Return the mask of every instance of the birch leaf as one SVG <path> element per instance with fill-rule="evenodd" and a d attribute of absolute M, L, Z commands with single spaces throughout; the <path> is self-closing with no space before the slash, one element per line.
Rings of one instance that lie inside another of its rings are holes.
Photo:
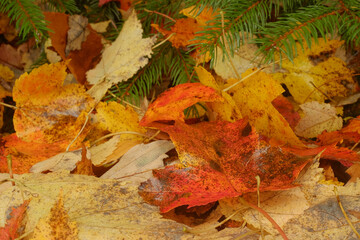
<path fill-rule="evenodd" d="M 87 72 L 87 81 L 91 84 L 95 85 L 87 92 L 98 101 L 103 97 L 107 90 L 109 88 L 113 85 L 126 80 L 133 76 L 138 70 L 147 64 L 152 52 L 151 48 L 155 42 L 155 38 L 142 38 L 143 31 L 140 22 L 137 18 L 135 11 L 134 11 L 125 23 L 117 39 L 113 43 L 113 44 L 105 49 L 102 55 L 102 59 L 95 68 Z"/>

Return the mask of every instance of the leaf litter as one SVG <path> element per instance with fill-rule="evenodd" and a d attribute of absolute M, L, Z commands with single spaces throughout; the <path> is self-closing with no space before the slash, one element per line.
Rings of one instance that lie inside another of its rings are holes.
<path fill-rule="evenodd" d="M 63 62 L 45 65 L 17 79 L 12 94 L 17 105 L 14 119 L 16 133 L 2 138 L 0 149 L 0 227 L 0 234 L 9 234 L 9 224 L 23 231 L 27 239 L 52 239 L 69 237 L 73 239 L 156 239 L 232 239 L 246 236 L 250 239 L 278 239 L 283 237 L 264 216 L 248 206 L 257 206 L 271 217 L 290 239 L 323 239 L 356 238 L 359 221 L 357 201 L 359 196 L 358 163 L 360 159 L 355 149 L 359 139 L 358 122 L 356 117 L 344 127 L 338 103 L 350 104 L 356 101 L 356 85 L 352 78 L 352 72 L 334 52 L 344 43 L 336 40 L 322 41 L 319 48 L 306 49 L 294 59 L 294 64 L 284 59 L 283 68 L 289 72 L 266 73 L 257 69 L 247 58 L 257 49 L 247 44 L 231 59 L 242 76 L 228 71 L 229 65 L 217 61 L 215 71 L 221 76 L 214 76 L 205 65 L 195 67 L 201 83 L 187 83 L 171 88 L 151 103 L 142 119 L 132 108 L 115 102 L 105 103 L 99 101 L 113 84 L 127 80 L 148 63 L 156 38 L 143 38 L 141 25 L 134 11 L 131 11 L 117 40 L 101 52 L 103 47 L 101 38 L 83 18 L 79 20 L 64 14 L 46 13 L 46 19 L 60 19 L 63 24 L 51 25 L 51 44 Z M 190 8 L 183 11 L 188 18 L 176 20 L 177 24 L 170 32 L 154 25 L 176 47 L 186 47 L 197 34 L 195 29 L 183 29 L 182 21 L 197 23 L 196 28 L 210 27 L 209 22 L 219 12 L 207 9 L 197 16 Z M 339 162 L 347 171 L 351 180 L 343 187 L 336 177 L 337 169 L 328 164 L 325 171 L 319 167 L 318 158 Z M 199 102 L 207 106 L 206 121 L 186 119 L 183 110 Z M 180 212 L 203 219 L 190 227 L 169 219 L 159 213 L 158 208 L 145 202 L 160 206 L 160 212 L 172 212 L 174 219 L 180 220 Z M 171 141 L 155 140 L 157 135 L 149 135 L 155 129 L 160 129 L 163 138 L 167 133 Z M 66 66 L 79 83 L 63 83 L 67 76 Z M 283 97 L 284 83 L 293 97 Z M 200 60 L 194 55 L 195 62 L 208 62 L 208 56 Z M 21 213 L 11 212 L 12 207 L 20 206 Z M 93 86 L 89 91 L 85 82 L 86 78 Z M 8 220 L 8 216 L 16 214 L 18 219 Z M 329 53 L 324 59 L 316 60 L 324 56 L 323 52 Z M 10 154 L 12 161 L 6 159 Z M 226 228 L 220 231 L 216 227 Z"/>

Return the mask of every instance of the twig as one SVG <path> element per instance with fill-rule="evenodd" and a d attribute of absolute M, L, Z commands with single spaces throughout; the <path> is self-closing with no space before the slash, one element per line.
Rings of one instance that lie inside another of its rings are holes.
<path fill-rule="evenodd" d="M 177 33 L 171 33 L 168 37 L 159 43 L 152 47 L 152 49 L 154 49 L 158 47 L 167 41 L 173 36 Z"/>
<path fill-rule="evenodd" d="M 94 107 L 87 113 L 86 118 L 86 119 L 82 127 L 76 136 L 69 144 L 66 149 L 66 152 L 68 152 L 72 144 L 73 144 L 83 131 L 89 119 L 89 115 L 94 109 Z"/>
<path fill-rule="evenodd" d="M 4 105 L 5 106 L 16 110 L 19 109 L 18 107 L 11 105 L 1 102 L 0 101 L 0 105 Z"/>
<path fill-rule="evenodd" d="M 353 225 L 344 209 L 340 200 L 340 198 L 338 194 L 337 188 L 335 186 L 334 188 L 334 192 L 336 196 L 339 206 L 346 220 L 350 226 L 352 230 L 357 236 L 360 240 L 360 235 L 357 231 Z"/>
<path fill-rule="evenodd" d="M 273 226 L 279 233 L 283 238 L 284 240 L 288 240 L 287 236 L 285 234 L 281 228 L 274 220 L 269 214 L 262 209 L 255 205 L 246 201 L 246 200 L 241 197 L 238 199 L 244 204 L 260 212 L 266 218 L 271 222 Z"/>
<path fill-rule="evenodd" d="M 174 22 L 176 22 L 176 20 L 165 14 L 159 12 L 146 9 L 144 9 L 145 12 L 154 13 L 162 16 L 169 19 L 170 20 Z"/>
<path fill-rule="evenodd" d="M 14 179 L 12 167 L 12 158 L 10 154 L 5 157 L 7 157 L 7 161 L 9 173 L 9 177 L 12 179 Z M 15 184 L 13 180 L 12 182 L 12 186 L 15 186 Z"/>
<path fill-rule="evenodd" d="M 260 209 L 261 208 L 260 203 L 260 189 L 259 191 L 261 181 L 260 176 L 256 175 L 258 176 L 255 176 L 255 177 L 257 181 L 257 205 Z M 264 239 L 264 235 L 263 226 L 262 222 L 260 220 L 260 226 L 261 238 Z M 262 213 L 258 212 L 259 214 L 259 220 L 260 218 L 260 214 Z"/>
<path fill-rule="evenodd" d="M 230 86 L 222 90 L 224 92 L 225 92 L 232 88 L 238 84 L 242 82 L 248 78 L 254 75 L 258 72 L 265 68 L 265 67 L 265 66 L 258 69 L 250 74 L 246 76 L 240 80 L 236 82 Z"/>

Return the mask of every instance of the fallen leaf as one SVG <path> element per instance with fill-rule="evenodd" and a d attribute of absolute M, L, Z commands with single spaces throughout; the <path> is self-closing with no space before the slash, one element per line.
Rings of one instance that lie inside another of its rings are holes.
<path fill-rule="evenodd" d="M 248 70 L 259 66 L 261 55 L 257 55 L 258 49 L 257 44 L 250 44 L 247 39 L 239 48 L 234 49 L 234 56 L 225 56 L 221 47 L 217 47 L 216 50 L 217 55 L 216 56 L 216 60 L 214 64 L 214 69 L 217 75 L 221 76 L 224 79 L 234 78 L 238 78 L 238 73 L 240 75 Z M 253 57 L 256 56 L 256 58 Z"/>
<path fill-rule="evenodd" d="M 201 35 L 196 33 L 203 30 L 203 28 L 196 21 L 195 19 L 189 18 L 180 18 L 182 19 L 177 19 L 175 25 L 171 26 L 171 30 L 167 30 L 163 29 L 157 24 L 152 24 L 150 25 L 165 36 L 165 38 L 169 37 L 171 34 L 175 34 L 168 40 L 171 42 L 173 47 L 178 48 L 183 48 L 191 44 L 198 42 L 199 41 L 192 41 L 195 37 Z"/>
<path fill-rule="evenodd" d="M 326 40 L 322 38 L 317 38 L 318 44 L 315 45 L 314 39 L 312 41 L 310 50 L 307 46 L 302 47 L 300 43 L 296 43 L 296 49 L 298 49 L 297 57 L 294 58 L 293 61 L 286 60 L 282 61 L 282 67 L 288 71 L 288 73 L 277 73 L 273 75 L 278 81 L 285 84 L 289 90 L 295 101 L 301 104 L 310 101 L 324 102 L 326 99 L 330 99 L 337 96 L 344 97 L 348 95 L 351 91 L 347 86 L 353 84 L 352 71 L 346 67 L 346 63 L 342 60 L 334 56 L 335 50 L 343 45 L 343 41 L 335 40 Z"/>
<path fill-rule="evenodd" d="M 30 172 L 37 173 L 39 173 L 47 171 L 56 172 L 54 171 L 64 170 L 73 171 L 76 167 L 76 163 L 80 161 L 81 161 L 81 149 L 76 150 L 67 152 L 63 152 L 56 155 L 43 161 L 39 162 L 35 164 L 30 168 Z"/>
<path fill-rule="evenodd" d="M 133 147 L 127 152 L 124 155 L 116 165 L 115 165 L 101 176 L 101 178 L 121 178 L 127 176 L 132 178 L 126 178 L 127 181 L 137 182 L 139 183 L 148 179 L 152 175 L 150 170 L 158 168 L 165 166 L 164 165 L 162 160 L 168 156 L 165 153 L 174 148 L 172 142 L 164 140 L 160 140 L 145 144 L 142 143 Z"/>
<path fill-rule="evenodd" d="M 113 85 L 126 80 L 133 76 L 139 69 L 147 64 L 152 52 L 151 48 L 155 42 L 155 38 L 142 38 L 142 27 L 140 22 L 137 18 L 135 11 L 133 11 L 130 17 L 126 20 L 120 33 L 116 40 L 112 44 L 103 51 L 102 58 L 95 68 L 90 70 L 86 73 L 88 82 L 95 85 L 87 92 L 99 102 L 108 89 Z"/>
<path fill-rule="evenodd" d="M 276 83 L 269 74 L 259 71 L 252 76 L 246 79 L 227 91 L 233 98 L 243 117 L 247 117 L 250 123 L 256 130 L 260 134 L 277 141 L 280 143 L 288 144 L 294 146 L 303 147 L 304 145 L 294 133 L 289 124 L 281 114 L 276 109 L 272 104 L 272 101 L 284 91 L 280 84 Z M 250 69 L 241 76 L 244 78 L 248 75 L 254 73 L 256 69 Z M 225 88 L 240 80 L 234 79 L 229 79 L 228 84 L 224 86 Z"/>
<path fill-rule="evenodd" d="M 200 101 L 209 102 L 219 101 L 223 101 L 222 97 L 218 95 L 216 91 L 213 88 L 205 86 L 199 83 L 184 83 L 186 84 L 181 84 L 169 89 L 160 95 L 155 102 L 151 103 L 145 115 L 140 122 L 140 125 L 145 126 L 149 126 L 153 122 L 160 120 L 177 120 L 184 121 L 185 116 L 183 110 L 191 106 Z"/>
<path fill-rule="evenodd" d="M 21 188 L 27 192 L 25 198 L 32 198 L 27 211 L 27 223 L 25 228 L 25 232 L 32 232 L 41 218 L 46 218 L 57 201 L 59 193 L 62 188 L 63 194 L 63 205 L 66 210 L 70 220 L 75 221 L 77 226 L 79 239 L 95 240 L 98 239 L 129 239 L 151 239 L 179 239 L 183 234 L 184 225 L 163 218 L 158 212 L 158 208 L 145 203 L 138 194 L 136 185 L 111 179 L 101 179 L 90 176 L 71 174 L 64 172 L 58 172 L 46 174 L 31 174 L 15 175 L 15 179 L 20 183 Z M 0 225 L 4 226 L 6 219 L 5 211 L 9 205 L 20 205 L 23 201 L 23 195 L 21 190 L 16 186 L 11 186 L 0 194 Z"/>
<path fill-rule="evenodd" d="M 337 237 L 352 235 L 351 229 L 346 222 L 345 218 L 340 209 L 334 193 L 334 185 L 320 184 L 324 178 L 324 176 L 318 162 L 310 166 L 306 172 L 296 181 L 300 186 L 279 192 L 266 192 L 260 193 L 260 207 L 271 216 L 278 225 L 282 228 L 289 239 L 314 239 L 314 235 L 318 239 L 340 239 L 345 237 Z M 239 221 L 245 221 L 257 230 L 262 229 L 269 234 L 265 239 L 280 239 L 279 235 L 272 225 L 263 215 L 243 204 L 237 198 L 219 200 L 221 210 L 225 216 L 229 216 L 235 212 L 238 213 L 230 218 Z M 336 187 L 346 210 L 354 210 L 358 209 L 356 204 L 359 192 L 359 182 L 348 187 L 340 186 Z M 242 197 L 248 202 L 257 205 L 257 193 L 251 193 Z M 357 222 L 353 218 L 351 222 Z M 329 233 L 335 235 L 328 235 Z"/>
<path fill-rule="evenodd" d="M 219 11 L 218 9 L 214 11 L 212 7 L 207 7 L 205 6 L 199 14 L 199 9 L 195 9 L 197 8 L 195 6 L 191 6 L 180 11 L 181 14 L 183 14 L 188 17 L 191 18 L 195 19 L 197 23 L 201 25 L 201 26 L 205 26 L 209 24 L 209 21 L 213 20 L 218 13 L 219 15 Z"/>
<path fill-rule="evenodd" d="M 88 23 L 88 19 L 87 18 L 80 15 L 72 15 L 68 17 L 69 25 L 69 29 L 67 33 L 67 42 L 65 50 L 65 55 L 68 56 L 69 52 L 72 51 L 77 50 L 81 50 L 81 46 L 88 36 L 90 32 L 90 31 L 87 27 Z"/>
<path fill-rule="evenodd" d="M 70 53 L 66 56 L 65 52 L 66 46 L 67 33 L 69 29 L 68 15 L 62 13 L 44 12 L 45 20 L 51 23 L 47 27 L 53 31 L 49 33 L 51 39 L 52 45 L 64 61 L 72 59 L 66 62 L 69 69 L 74 75 L 79 83 L 84 84 L 86 80 L 86 72 L 97 64 L 98 58 L 101 53 L 103 46 L 101 42 L 101 38 L 88 24 L 87 29 L 89 30 L 89 34 L 86 39 L 82 44 L 80 50 L 70 51 Z"/>
<path fill-rule="evenodd" d="M 350 175 L 351 178 L 349 179 L 348 183 L 358 182 L 357 181 L 359 177 L 360 179 L 360 163 L 355 163 L 346 170 L 346 173 Z"/>
<path fill-rule="evenodd" d="M 76 168 L 73 174 L 86 175 L 91 176 L 95 176 L 94 172 L 93 171 L 92 163 L 90 159 L 90 157 L 88 153 L 90 153 L 88 149 L 85 146 L 85 144 L 83 144 L 81 154 L 81 161 L 76 163 Z"/>
<path fill-rule="evenodd" d="M 157 124 L 157 128 L 168 133 L 175 145 L 181 162 L 181 166 L 169 166 L 159 170 L 153 170 L 154 177 L 143 183 L 139 189 L 139 194 L 148 202 L 159 206 L 162 213 L 178 206 L 185 205 L 191 207 L 205 204 L 216 201 L 225 197 L 236 197 L 248 192 L 254 192 L 257 188 L 257 182 L 255 176 L 259 175 L 262 180 L 260 187 L 260 191 L 272 191 L 291 188 L 296 186 L 292 184 L 301 170 L 309 160 L 309 158 L 299 157 L 283 150 L 279 147 L 273 147 L 261 140 L 257 134 L 247 125 L 247 121 L 240 120 L 233 123 L 216 121 L 187 125 L 180 121 L 175 121 L 175 125 L 171 126 L 163 124 Z"/>
<path fill-rule="evenodd" d="M 337 116 L 336 109 L 329 104 L 312 101 L 314 102 L 307 102 L 298 106 L 303 110 L 305 117 L 301 118 L 298 124 L 295 129 L 296 134 L 303 137 L 310 138 L 316 137 L 320 134 L 325 130 L 329 132 L 338 130 L 342 128 L 342 118 Z"/>
<path fill-rule="evenodd" d="M 298 123 L 301 118 L 298 112 L 294 110 L 294 108 L 292 104 L 288 99 L 281 95 L 280 95 L 272 101 L 272 104 L 276 109 L 286 120 L 289 124 L 292 129 L 294 129 Z"/>
<path fill-rule="evenodd" d="M 92 161 L 95 166 L 103 165 L 117 160 L 132 147 L 142 142 L 146 131 L 143 127 L 139 126 L 139 115 L 130 107 L 125 107 L 119 103 L 113 102 L 106 103 L 100 102 L 96 108 L 97 113 L 94 117 L 94 128 L 105 130 L 111 133 L 120 135 L 117 138 L 113 138 L 109 144 L 104 144 L 92 147 L 90 150 L 92 157 Z M 91 139 L 92 141 L 97 139 Z"/>
<path fill-rule="evenodd" d="M 51 209 L 49 215 L 43 218 L 41 218 L 35 227 L 33 234 L 32 240 L 41 240 L 45 239 L 54 240 L 60 239 L 69 240 L 74 240 L 78 239 L 78 232 L 77 225 L 75 221 L 71 221 L 67 212 L 64 207 L 63 196 L 62 197 L 62 190 L 59 195 L 58 199 L 54 205 Z"/>
<path fill-rule="evenodd" d="M 0 239 L 3 240 L 9 240 L 16 239 L 21 236 L 23 231 L 22 226 L 22 221 L 25 216 L 25 213 L 27 209 L 28 203 L 29 205 L 30 200 L 26 200 L 19 206 L 15 208 L 13 206 L 8 219 L 7 218 L 6 224 L 4 227 L 0 227 Z"/>
<path fill-rule="evenodd" d="M 216 90 L 218 94 L 222 96 L 224 100 L 223 102 L 218 101 L 212 102 L 207 102 L 209 121 L 217 120 L 225 120 L 231 122 L 233 122 L 242 118 L 241 112 L 236 105 L 234 101 L 230 95 L 222 90 L 223 86 L 215 81 L 215 79 L 212 74 L 202 67 L 200 66 L 194 68 L 199 78 L 199 81 L 204 85 L 212 88 Z"/>
<path fill-rule="evenodd" d="M 14 119 L 14 126 L 16 133 L 22 140 L 30 142 L 45 143 L 56 143 L 65 148 L 74 138 L 74 133 L 78 133 L 84 124 L 87 113 L 94 105 L 94 101 L 86 94 L 83 86 L 78 84 L 71 84 L 62 86 L 64 80 L 66 76 L 66 64 L 63 62 L 55 64 L 45 64 L 38 68 L 33 70 L 30 74 L 24 73 L 20 78 L 16 80 L 13 92 L 13 98 L 18 108 L 15 112 Z M 81 143 L 89 129 L 87 127 L 77 139 L 77 143 Z"/>

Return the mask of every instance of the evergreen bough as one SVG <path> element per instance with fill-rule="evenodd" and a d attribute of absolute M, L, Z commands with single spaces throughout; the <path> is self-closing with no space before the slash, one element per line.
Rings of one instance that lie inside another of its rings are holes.
<path fill-rule="evenodd" d="M 175 23 L 165 16 L 175 19 L 186 17 L 179 13 L 181 9 L 196 5 L 198 14 L 207 7 L 219 10 L 219 14 L 214 18 L 195 40 L 199 40 L 187 49 L 176 49 L 168 42 L 156 48 L 147 66 L 142 69 L 132 78 L 113 87 L 107 101 L 115 95 L 119 97 L 136 99 L 148 95 L 153 86 L 160 83 L 165 76 L 171 78 L 173 85 L 197 80 L 194 71 L 195 63 L 189 53 L 198 47 L 203 53 L 209 52 L 211 56 L 210 67 L 214 64 L 216 57 L 216 48 L 221 47 L 226 56 L 234 54 L 235 50 L 247 41 L 257 44 L 263 56 L 263 63 L 273 62 L 277 53 L 281 59 L 285 57 L 292 60 L 297 54 L 296 43 L 299 42 L 303 49 L 306 46 L 311 47 L 312 39 L 325 38 L 338 35 L 346 42 L 347 46 L 353 49 L 360 46 L 360 0 L 212 0 L 141 0 L 134 6 L 143 25 L 145 37 L 153 35 L 150 24 L 155 23 L 168 30 Z M 40 7 L 35 4 L 34 0 L 1 0 L 0 5 L 0 12 L 5 12 L 16 24 L 22 37 L 31 34 L 38 40 L 48 35 L 45 21 Z M 43 0 L 42 3 L 52 10 L 74 14 L 81 14 L 95 21 L 110 19 L 120 27 L 122 22 L 117 8 L 120 4 L 116 2 L 109 2 L 102 7 L 98 7 L 98 0 Z M 111 36 L 113 40 L 121 29 L 118 29 L 116 33 Z M 159 42 L 165 39 L 160 37 Z"/>

